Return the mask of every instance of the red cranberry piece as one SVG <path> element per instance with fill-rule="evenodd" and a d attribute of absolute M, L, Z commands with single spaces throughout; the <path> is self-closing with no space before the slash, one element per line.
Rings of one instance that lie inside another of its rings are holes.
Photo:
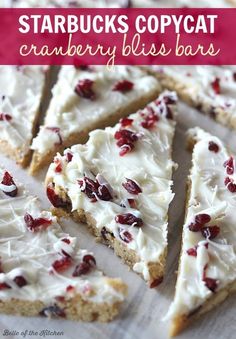
<path fill-rule="evenodd" d="M 99 184 L 95 181 L 87 177 L 82 178 L 84 179 L 78 181 L 79 184 L 81 189 L 81 192 L 85 193 L 88 197 L 89 198 L 93 200 L 93 201 L 97 201 L 96 196 L 98 190 Z"/>
<path fill-rule="evenodd" d="M 56 143 L 54 144 L 57 146 L 62 145 L 63 141 L 62 142 L 62 137 L 60 132 L 60 128 L 56 127 L 46 127 L 46 129 L 51 131 L 57 134 L 59 141 Z"/>
<path fill-rule="evenodd" d="M 69 152 L 67 152 L 66 155 L 66 159 L 68 163 L 72 161 L 73 157 L 73 154 Z"/>
<path fill-rule="evenodd" d="M 133 239 L 131 234 L 127 231 L 125 231 L 121 229 L 119 229 L 119 236 L 123 242 L 124 241 L 126 243 L 130 243 Z"/>
<path fill-rule="evenodd" d="M 120 224 L 131 225 L 129 226 L 133 225 L 135 227 L 139 227 L 143 226 L 143 221 L 142 219 L 137 217 L 130 213 L 125 213 L 127 214 L 118 215 L 115 217 L 115 221 Z"/>
<path fill-rule="evenodd" d="M 96 261 L 93 255 L 87 254 L 89 255 L 85 255 L 83 258 L 83 262 L 84 262 L 90 265 L 90 267 L 95 267 L 96 265 Z"/>
<path fill-rule="evenodd" d="M 217 76 L 215 79 L 211 84 L 212 88 L 217 95 L 220 94 L 221 90 L 220 85 L 220 80 Z"/>
<path fill-rule="evenodd" d="M 8 114 L 2 113 L 0 113 L 0 121 L 8 121 L 12 120 L 12 116 Z"/>
<path fill-rule="evenodd" d="M 55 173 L 61 173 L 62 171 L 62 165 L 61 161 L 57 158 L 56 159 L 55 157 L 54 162 L 56 165 L 55 169 Z"/>
<path fill-rule="evenodd" d="M 218 284 L 217 280 L 212 278 L 206 278 L 208 277 L 204 278 L 204 280 L 206 287 L 214 293 L 216 291 Z"/>
<path fill-rule="evenodd" d="M 196 246 L 195 248 L 191 248 L 186 251 L 189 256 L 197 257 L 197 251 Z"/>
<path fill-rule="evenodd" d="M 15 197 L 17 194 L 18 190 L 16 185 L 14 181 L 12 176 L 6 171 L 4 174 L 1 184 L 7 186 L 14 186 L 12 190 L 10 192 L 2 190 L 4 191 L 2 192 L 8 196 L 13 197 Z"/>
<path fill-rule="evenodd" d="M 53 267 L 55 271 L 59 272 L 63 272 L 69 268 L 72 264 L 72 261 L 70 257 L 66 256 L 61 259 L 55 261 L 52 265 L 52 267 Z"/>
<path fill-rule="evenodd" d="M 166 118 L 170 120 L 173 120 L 174 116 L 173 118 L 173 114 L 171 108 L 169 106 L 165 107 L 167 108 Z"/>
<path fill-rule="evenodd" d="M 208 145 L 208 150 L 213 152 L 218 153 L 219 152 L 219 148 L 218 144 L 214 143 L 216 142 L 210 141 Z"/>
<path fill-rule="evenodd" d="M 75 277 L 89 273 L 93 267 L 94 268 L 96 266 L 96 262 L 95 258 L 91 255 L 85 255 L 83 258 L 83 262 L 79 264 L 76 266 L 74 271 L 72 275 L 74 277 Z"/>
<path fill-rule="evenodd" d="M 195 232 L 197 232 L 201 230 L 202 226 L 203 225 L 195 222 L 191 222 L 193 223 L 190 223 L 188 227 L 190 231 Z"/>
<path fill-rule="evenodd" d="M 151 285 L 150 283 L 150 288 L 154 288 L 161 284 L 163 281 L 163 277 L 159 277 L 161 278 L 158 278 L 152 281 Z"/>
<path fill-rule="evenodd" d="M 203 227 L 201 231 L 203 236 L 205 237 L 203 238 L 210 239 L 214 239 L 220 232 L 220 228 L 218 226 L 214 225 L 215 226 Z"/>
<path fill-rule="evenodd" d="M 113 88 L 113 91 L 118 91 L 124 93 L 131 91 L 133 89 L 134 85 L 133 83 L 127 80 L 122 80 L 124 81 L 119 81 L 118 84 L 117 82 Z"/>
<path fill-rule="evenodd" d="M 105 201 L 109 201 L 112 200 L 112 196 L 108 188 L 104 185 L 100 185 L 97 181 L 98 180 L 95 181 L 87 177 L 84 177 L 84 179 L 77 182 L 79 183 L 81 190 L 81 192 L 85 193 L 88 197 L 88 198 L 92 199 L 92 202 L 96 202 L 98 197 L 101 200 Z"/>
<path fill-rule="evenodd" d="M 129 179 L 126 178 L 127 182 L 122 184 L 122 185 L 130 194 L 137 195 L 140 193 L 142 193 L 142 190 L 133 180 Z"/>
<path fill-rule="evenodd" d="M 226 177 L 225 180 L 225 185 L 227 188 L 231 193 L 235 193 L 236 191 L 236 185 L 233 181 L 233 180 L 228 177 Z"/>
<path fill-rule="evenodd" d="M 211 217 L 207 214 L 198 214 L 197 216 L 196 214 L 195 221 L 195 222 L 200 224 L 203 225 L 211 221 Z"/>
<path fill-rule="evenodd" d="M 126 155 L 126 154 L 131 152 L 132 150 L 133 148 L 134 150 L 134 145 L 132 144 L 126 144 L 122 146 L 121 147 L 121 151 L 120 149 L 119 155 L 122 157 Z"/>
<path fill-rule="evenodd" d="M 188 226 L 190 231 L 195 232 L 196 232 L 200 231 L 205 224 L 209 222 L 210 222 L 211 218 L 208 214 L 199 214 L 195 216 L 195 220 Z"/>
<path fill-rule="evenodd" d="M 27 283 L 26 279 L 22 276 L 17 276 L 13 279 L 14 281 L 20 288 L 26 285 L 27 285 Z"/>
<path fill-rule="evenodd" d="M 117 146 L 121 148 L 120 152 L 120 156 L 123 156 L 128 153 L 134 149 L 134 141 L 135 143 L 138 139 L 138 136 L 133 132 L 127 129 L 122 129 L 118 131 L 117 131 L 114 136 L 116 140 L 118 140 L 116 144 L 117 144 Z"/>
<path fill-rule="evenodd" d="M 54 186 L 53 184 L 49 184 L 47 187 L 47 192 L 46 190 L 47 196 L 49 200 L 52 204 L 53 206 L 57 208 L 61 208 L 68 207 L 68 203 L 64 201 L 55 193 Z"/>
<path fill-rule="evenodd" d="M 145 117 L 143 122 L 141 122 L 141 126 L 146 129 L 151 129 L 159 119 L 158 115 L 157 115 L 151 107 L 146 108 L 148 109 L 150 113 L 147 115 Z"/>
<path fill-rule="evenodd" d="M 65 318 L 66 316 L 65 312 L 55 304 L 55 305 L 44 308 L 43 310 L 39 312 L 39 315 L 46 317 L 60 317 Z"/>
<path fill-rule="evenodd" d="M 234 161 L 232 155 L 226 162 L 225 160 L 224 166 L 226 169 L 226 171 L 228 175 L 232 175 L 234 172 Z"/>
<path fill-rule="evenodd" d="M 60 241 L 62 241 L 67 244 L 70 244 L 71 243 L 69 239 L 65 238 Z"/>
<path fill-rule="evenodd" d="M 67 292 L 70 292 L 74 290 L 74 287 L 72 285 L 68 285 L 66 289 Z"/>
<path fill-rule="evenodd" d="M 89 79 L 84 79 L 79 81 L 75 88 L 75 93 L 81 97 L 87 99 L 94 100 L 95 98 L 95 94 L 92 88 L 95 82 Z"/>
<path fill-rule="evenodd" d="M 133 119 L 127 118 L 122 118 L 120 121 L 120 123 L 122 127 L 126 127 L 132 125 L 133 121 Z"/>
<path fill-rule="evenodd" d="M 0 290 L 8 289 L 12 289 L 11 288 L 7 283 L 0 283 Z"/>
<path fill-rule="evenodd" d="M 39 228 L 42 227 L 45 229 L 50 225 L 51 225 L 52 221 L 48 219 L 44 218 L 35 218 L 35 219 L 28 213 L 26 213 L 24 217 L 24 220 L 28 228 L 31 232 L 35 232 L 38 231 Z"/>
<path fill-rule="evenodd" d="M 113 199 L 113 198 L 110 192 L 106 186 L 104 185 L 100 185 L 98 188 L 98 190 L 97 195 L 99 199 L 105 201 L 109 201 Z"/>
<path fill-rule="evenodd" d="M 138 208 L 137 207 L 137 204 L 135 199 L 128 199 L 129 206 L 134 209 Z"/>
<path fill-rule="evenodd" d="M 74 277 L 78 277 L 78 276 L 87 274 L 90 270 L 91 268 L 89 264 L 85 262 L 83 262 L 81 263 L 76 266 L 74 271 L 72 275 Z"/>
<path fill-rule="evenodd" d="M 115 139 L 118 140 L 122 138 L 127 139 L 132 142 L 134 142 L 138 140 L 138 136 L 132 131 L 127 129 L 122 129 L 118 131 L 115 134 Z"/>

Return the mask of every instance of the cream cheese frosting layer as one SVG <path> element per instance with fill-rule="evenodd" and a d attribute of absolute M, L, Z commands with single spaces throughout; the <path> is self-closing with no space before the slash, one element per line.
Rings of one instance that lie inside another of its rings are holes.
<path fill-rule="evenodd" d="M 72 203 L 72 211 L 81 209 L 94 218 L 98 229 L 102 232 L 104 226 L 121 242 L 137 254 L 138 259 L 133 268 L 137 273 L 142 273 L 145 279 L 149 281 L 148 262 L 158 262 L 167 245 L 167 214 L 169 205 L 173 198 L 171 177 L 174 164 L 171 158 L 171 149 L 175 126 L 175 121 L 170 118 L 170 114 L 175 115 L 175 104 L 176 98 L 175 93 L 166 92 L 158 99 L 143 110 L 124 119 L 113 128 L 91 131 L 89 141 L 84 145 L 76 145 L 64 152 L 64 156 L 57 155 L 47 174 L 47 182 L 54 182 L 56 192 L 58 187 L 66 192 Z M 89 194 L 89 187 L 86 183 L 87 177 L 100 184 L 100 198 L 96 194 Z M 124 130 L 137 136 L 133 143 L 129 140 L 123 141 L 121 136 L 119 140 L 119 133 L 125 134 Z M 127 214 L 139 219 L 129 222 L 120 222 L 116 217 Z M 106 186 L 110 194 L 106 199 L 103 186 Z M 131 148 L 121 156 L 127 144 L 131 144 Z M 151 125 L 148 129 L 146 124 L 149 120 Z M 128 182 L 134 190 L 127 188 Z M 137 223 L 143 223 L 142 227 L 138 227 Z M 172 104 L 167 105 L 167 101 Z"/>
<path fill-rule="evenodd" d="M 94 257 L 86 250 L 80 249 L 77 239 L 66 234 L 62 230 L 56 219 L 50 212 L 42 211 L 37 198 L 28 195 L 23 186 L 14 182 L 4 180 L 6 171 L 0 169 L 0 181 L 5 183 L 0 186 L 0 228 L 1 232 L 0 243 L 0 300 L 5 301 L 13 298 L 22 300 L 35 301 L 39 300 L 48 305 L 56 302 L 57 298 L 64 297 L 68 300 L 79 293 L 83 299 L 99 303 L 108 303 L 119 302 L 124 299 L 124 295 L 113 287 L 108 277 L 107 279 L 93 264 L 86 272 L 75 277 L 72 276 L 76 266 L 81 264 L 85 259 L 85 255 L 94 264 Z M 9 196 L 9 191 L 15 192 L 14 196 Z M 17 186 L 17 192 L 14 190 Z"/>
<path fill-rule="evenodd" d="M 183 229 L 183 234 L 182 251 L 177 281 L 175 297 L 168 313 L 168 317 L 173 318 L 180 315 L 187 315 L 196 309 L 215 293 L 225 288 L 236 279 L 236 240 L 235 217 L 236 199 L 235 170 L 235 157 L 231 158 L 231 155 L 219 138 L 213 136 L 205 132 L 198 127 L 189 131 L 189 136 L 197 142 L 193 150 L 192 167 L 189 179 L 191 186 L 185 223 Z"/>
<path fill-rule="evenodd" d="M 91 125 L 97 123 L 102 120 L 108 119 L 113 114 L 123 109 L 133 102 L 138 98 L 143 97 L 160 86 L 156 79 L 148 75 L 137 67 L 125 66 L 117 66 L 112 70 L 108 70 L 106 66 L 92 66 L 83 70 L 77 68 L 73 66 L 63 66 L 59 74 L 58 80 L 52 91 L 53 95 L 45 120 L 44 126 L 41 126 L 38 136 L 33 140 L 32 149 L 41 154 L 48 152 L 58 143 L 62 142 L 72 134 L 88 130 Z M 113 90 L 116 86 L 124 81 L 128 81 L 132 83 L 131 88 L 126 90 Z M 79 85 L 79 95 L 75 87 Z M 85 88 L 86 84 L 89 88 L 87 93 Z M 55 126 L 58 130 L 55 134 Z M 84 97 L 91 95 L 91 97 Z"/>
<path fill-rule="evenodd" d="M 29 149 L 32 137 L 32 130 L 40 105 L 42 95 L 45 84 L 45 76 L 46 68 L 38 66 L 31 67 L 27 66 L 22 66 L 18 67 L 14 66 L 0 66 L 0 113 L 1 111 L 0 120 L 0 141 L 6 141 L 12 148 Z"/>

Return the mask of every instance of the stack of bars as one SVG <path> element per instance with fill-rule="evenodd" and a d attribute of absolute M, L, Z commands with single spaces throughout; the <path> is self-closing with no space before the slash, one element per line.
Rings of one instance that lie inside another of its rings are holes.
<path fill-rule="evenodd" d="M 37 66 L 0 66 L 1 107 L 0 112 L 0 151 L 34 174 L 48 167 L 45 185 L 47 197 L 53 206 L 52 212 L 42 210 L 37 200 L 5 169 L 0 168 L 0 200 L 2 237 L 0 247 L 0 312 L 11 314 L 52 316 L 85 321 L 109 321 L 113 319 L 126 296 L 127 286 L 119 279 L 109 278 L 97 269 L 94 254 L 80 248 L 77 239 L 63 232 L 57 218 L 70 217 L 79 223 L 85 223 L 98 240 L 114 249 L 115 253 L 152 288 L 157 287 L 163 280 L 167 253 L 168 209 L 174 197 L 172 190 L 172 171 L 178 167 L 172 159 L 172 147 L 178 113 L 178 96 L 184 101 L 232 130 L 236 128 L 236 67 L 200 66 L 137 67 L 133 66 L 115 66 L 112 72 L 104 66 L 61 66 L 46 113 L 42 108 L 50 90 L 53 68 Z M 192 154 L 192 167 L 189 175 L 185 218 L 175 297 L 167 315 L 171 322 L 171 335 L 176 335 L 193 320 L 213 308 L 236 289 L 236 237 L 234 212 L 236 188 L 235 157 L 220 139 L 196 127 L 188 132 L 188 147 Z M 144 7 L 166 7 L 195 6 L 194 1 L 160 1 L 148 0 Z M 142 7 L 142 1 L 102 1 L 96 1 L 96 7 Z M 0 6 L 25 7 L 37 7 L 39 2 L 32 0 L 0 1 Z M 94 7 L 95 0 L 67 2 L 70 7 Z M 53 0 L 40 3 L 40 7 L 65 7 L 65 1 Z M 229 7 L 236 4 L 233 0 L 217 0 L 213 7 Z M 200 0 L 197 6 L 213 6 L 205 0 Z"/>

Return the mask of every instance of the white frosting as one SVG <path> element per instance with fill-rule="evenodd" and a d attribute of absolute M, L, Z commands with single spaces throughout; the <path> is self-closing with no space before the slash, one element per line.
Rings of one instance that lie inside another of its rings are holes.
<path fill-rule="evenodd" d="M 199 1 L 193 0 L 145 0 L 145 2 L 142 0 L 131 0 L 132 6 L 133 7 L 148 7 L 153 8 L 151 7 L 164 8 L 168 8 L 189 7 L 195 8 L 200 7 L 210 7 L 214 8 L 221 7 L 231 7 L 230 5 L 230 1 L 224 0 L 213 0 L 215 1 L 207 0 L 197 0 Z"/>
<path fill-rule="evenodd" d="M 145 279 L 149 281 L 148 262 L 158 262 L 167 245 L 167 214 L 169 205 L 173 198 L 171 177 L 174 164 L 171 159 L 171 149 L 175 123 L 159 113 L 162 108 L 165 115 L 166 107 L 161 97 L 161 105 L 157 106 L 154 102 L 147 106 L 153 109 L 160 119 L 151 130 L 146 129 L 141 126 L 142 119 L 141 112 L 147 114 L 148 108 L 130 116 L 133 121 L 132 125 L 127 128 L 139 134 L 140 138 L 135 144 L 134 150 L 122 157 L 119 154 L 119 148 L 114 137 L 115 132 L 120 129 L 122 125 L 118 124 L 113 128 L 91 131 L 89 141 L 84 145 L 76 145 L 64 153 L 72 152 L 73 156 L 72 161 L 68 163 L 65 156 L 57 155 L 55 163 L 61 162 L 63 169 L 61 173 L 55 173 L 56 164 L 51 164 L 47 176 L 47 181 L 53 181 L 57 187 L 61 187 L 68 195 L 72 203 L 72 210 L 83 209 L 95 219 L 97 228 L 101 230 L 104 226 L 113 233 L 115 237 L 130 249 L 134 250 L 139 258 L 133 269 L 143 275 Z M 83 179 L 84 175 L 93 179 L 99 172 L 113 189 L 113 199 L 109 201 L 98 200 L 96 203 L 92 203 L 85 193 L 81 192 L 77 179 Z M 142 218 L 144 224 L 141 228 L 120 224 L 115 221 L 115 215 L 129 213 Z M 121 184 L 126 182 L 126 177 L 136 182 L 143 191 L 137 195 L 130 194 Z M 126 244 L 120 237 L 119 228 L 130 233 L 133 240 Z M 126 199 L 135 199 L 137 207 L 131 208 Z M 126 203 L 126 208 L 119 205 Z M 174 104 L 171 110 L 175 110 Z"/>
<path fill-rule="evenodd" d="M 216 279 L 218 285 L 215 291 L 219 291 L 236 279 L 236 242 L 235 221 L 236 195 L 228 190 L 224 183 L 225 177 L 227 177 L 226 170 L 223 165 L 225 161 L 229 159 L 230 155 L 221 141 L 216 137 L 210 135 L 199 128 L 195 128 L 189 132 L 197 141 L 193 152 L 192 169 L 190 175 L 191 189 L 185 223 L 183 227 L 183 239 L 182 250 L 174 300 L 168 312 L 168 317 L 173 318 L 181 314 L 188 314 L 195 310 L 200 306 L 211 296 L 213 292 L 207 288 L 203 280 L 204 268 L 207 264 L 206 277 Z M 202 213 L 210 215 L 211 219 L 207 226 L 216 225 L 220 227 L 220 232 L 218 236 L 212 240 L 208 240 L 203 237 L 201 232 L 194 232 L 190 231 L 188 226 L 194 219 L 196 215 Z M 208 150 L 210 140 L 214 142 L 219 146 L 219 153 L 217 153 Z M 187 250 L 197 246 L 197 257 L 191 256 L 186 253 Z M 208 248 L 205 247 L 208 242 Z"/>
<path fill-rule="evenodd" d="M 154 70 L 159 71 L 175 79 L 178 83 L 184 87 L 184 91 L 190 95 L 193 101 L 207 102 L 213 108 L 220 107 L 229 113 L 229 119 L 236 119 L 236 82 L 233 75 L 236 74 L 236 66 L 230 66 L 221 67 L 217 66 L 168 66 L 160 67 L 154 66 Z M 220 94 L 216 94 L 212 85 L 216 78 L 219 78 Z M 228 118 L 224 116 L 224 120 Z"/>
<path fill-rule="evenodd" d="M 106 66 L 92 66 L 92 71 L 84 71 L 78 70 L 73 66 L 63 66 L 59 74 L 58 80 L 52 91 L 53 97 L 50 103 L 45 120 L 45 125 L 41 127 L 38 136 L 33 140 L 32 149 L 42 154 L 50 150 L 58 141 L 58 137 L 54 132 L 47 129 L 47 127 L 59 127 L 61 136 L 63 140 L 67 138 L 73 133 L 84 131 L 91 129 L 92 124 L 95 124 L 129 105 L 137 100 L 138 98 L 146 95 L 160 86 L 156 79 L 148 75 L 137 67 L 125 66 L 117 66 L 110 72 Z M 93 89 L 96 95 L 96 99 L 92 101 L 88 99 L 82 98 L 75 93 L 75 88 L 79 81 L 85 79 L 94 80 Z M 134 83 L 134 87 L 131 91 L 124 93 L 117 91 L 113 91 L 114 85 L 123 80 L 128 80 Z"/>
<path fill-rule="evenodd" d="M 25 191 L 22 185 L 17 184 L 18 188 L 18 195 L 14 198 L 5 195 L 0 189 L 0 228 L 1 232 L 0 247 L 1 268 L 3 271 L 0 275 L 0 284 L 5 283 L 11 287 L 6 289 L 0 288 L 0 300 L 8 300 L 11 298 L 33 301 L 40 300 L 47 305 L 53 305 L 56 301 L 56 297 L 64 297 L 68 299 L 79 293 L 84 300 L 89 300 L 97 303 L 101 303 L 105 302 L 110 303 L 119 302 L 124 299 L 124 295 L 113 287 L 110 280 L 94 267 L 88 274 L 77 277 L 71 277 L 76 265 L 81 263 L 83 256 L 89 253 L 85 250 L 80 249 L 77 239 L 69 236 L 63 232 L 55 217 L 52 216 L 50 212 L 42 211 L 37 198 L 28 195 Z M 42 229 L 35 232 L 30 231 L 25 224 L 24 217 L 27 212 L 34 218 L 40 217 L 52 220 L 52 224 L 45 229 Z M 53 270 L 52 265 L 55 261 L 63 258 L 62 249 L 72 257 L 73 262 L 70 268 L 60 273 Z M 20 288 L 14 281 L 14 277 L 21 275 L 27 280 L 27 285 Z M 74 290 L 69 292 L 65 291 L 68 286 L 73 286 Z M 3 176 L 4 171 L 0 168 L 0 181 Z M 62 239 L 68 239 L 70 244 L 63 242 Z"/>
<path fill-rule="evenodd" d="M 29 151 L 32 135 L 32 127 L 39 109 L 42 94 L 45 82 L 45 72 L 46 68 L 37 66 L 32 67 L 28 66 L 14 67 L 16 66 L 0 66 L 0 112 L 11 116 L 11 120 L 4 119 L 0 121 L 0 140 L 5 141 L 13 148 L 19 148 L 25 152 Z"/>

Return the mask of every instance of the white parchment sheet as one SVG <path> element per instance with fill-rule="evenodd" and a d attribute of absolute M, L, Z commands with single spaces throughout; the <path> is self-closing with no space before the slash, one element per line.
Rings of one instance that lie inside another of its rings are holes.
<path fill-rule="evenodd" d="M 170 209 L 169 238 L 169 248 L 166 274 L 163 282 L 158 289 L 149 289 L 138 275 L 128 270 L 127 266 L 114 254 L 112 250 L 101 244 L 97 244 L 84 225 L 79 225 L 69 220 L 62 222 L 64 230 L 74 236 L 79 238 L 80 245 L 94 252 L 99 267 L 107 274 L 113 277 L 120 277 L 129 285 L 129 292 L 128 297 L 122 308 L 119 317 L 109 324 L 72 322 L 61 319 L 55 320 L 40 318 L 17 317 L 0 315 L 0 338 L 14 339 L 25 338 L 30 339 L 47 338 L 80 339 L 96 338 L 103 339 L 164 339 L 168 338 L 168 323 L 161 321 L 166 313 L 174 294 L 174 289 L 184 214 L 186 179 L 190 168 L 191 156 L 185 149 L 185 132 L 190 127 L 199 126 L 220 137 L 229 144 L 234 152 L 236 145 L 236 133 L 221 126 L 184 104 L 180 103 L 178 125 L 174 142 L 173 158 L 180 166 L 174 175 L 174 187 L 175 197 Z M 185 330 L 178 338 L 183 339 L 231 339 L 236 338 L 236 301 L 233 295 L 228 300 L 211 312 L 206 314 L 191 327 Z M 36 178 L 30 177 L 26 171 L 19 168 L 10 160 L 0 155 L 0 165 L 10 170 L 16 178 L 26 185 L 31 193 L 39 196 L 44 207 L 48 209 L 50 205 L 44 192 L 43 181 L 46 171 Z M 55 330 L 58 335 L 52 335 Z"/>

